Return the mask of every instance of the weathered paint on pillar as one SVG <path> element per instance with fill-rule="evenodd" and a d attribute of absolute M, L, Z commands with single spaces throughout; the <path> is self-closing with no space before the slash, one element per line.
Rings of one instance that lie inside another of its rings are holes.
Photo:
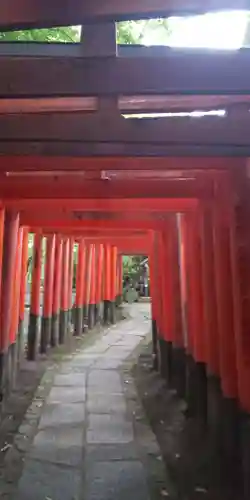
<path fill-rule="evenodd" d="M 122 304 L 123 296 L 123 264 L 122 255 L 118 255 L 117 275 L 117 305 L 121 305 Z"/>
<path fill-rule="evenodd" d="M 3 252 L 4 228 L 5 214 L 5 210 L 1 208 L 0 211 L 0 299 L 2 302 L 2 296 L 1 298 L 2 290 L 2 272 Z M 4 358 L 5 340 L 3 336 L 3 332 L 1 327 L 0 334 L 0 382 L 2 378 L 3 368 Z"/>
<path fill-rule="evenodd" d="M 11 320 L 9 337 L 10 339 L 10 357 L 11 377 L 12 387 L 14 387 L 16 383 L 16 377 L 18 365 L 18 348 L 17 339 L 19 320 L 19 310 L 20 296 L 21 274 L 22 258 L 23 236 L 23 228 L 19 228 L 18 233 L 18 238 L 16 250 L 15 263 L 15 270 L 14 281 L 12 291 L 11 316 Z"/>
<path fill-rule="evenodd" d="M 50 343 L 51 336 L 52 318 L 53 292 L 54 271 L 55 261 L 55 235 L 51 235 L 47 237 L 46 246 L 45 276 L 44 289 L 43 308 L 43 312 L 41 326 L 41 331 L 40 350 L 41 354 L 45 354 Z"/>
<path fill-rule="evenodd" d="M 28 339 L 27 360 L 34 360 L 36 356 L 38 337 L 39 320 L 40 312 L 40 295 L 41 275 L 42 245 L 43 237 L 39 232 L 34 235 L 33 252 L 33 261 L 32 280 L 31 293 L 30 314 L 29 318 Z"/>
<path fill-rule="evenodd" d="M 197 212 L 185 214 L 186 229 L 185 234 L 187 277 L 187 295 L 188 301 L 187 305 L 188 313 L 188 324 L 189 354 L 187 362 L 188 371 L 187 382 L 187 396 L 190 414 L 196 415 L 200 420 L 202 424 L 207 422 L 207 398 L 206 349 L 206 340 L 204 330 L 203 300 L 202 281 L 201 250 L 201 236 L 199 220 L 199 216 Z"/>
<path fill-rule="evenodd" d="M 5 216 L 4 230 L 3 249 L 2 274 L 1 307 L 1 332 L 3 351 L 2 349 L 1 364 L 1 398 L 3 399 L 4 395 L 7 394 L 12 384 L 12 377 L 13 373 L 12 360 L 14 359 L 13 352 L 15 348 L 15 342 L 11 343 L 10 335 L 12 312 L 11 310 L 14 284 L 17 242 L 18 244 L 19 214 L 15 212 L 6 211 Z"/>
<path fill-rule="evenodd" d="M 63 244 L 62 239 L 60 235 L 56 236 L 55 249 L 55 263 L 54 268 L 53 291 L 52 317 L 51 333 L 50 344 L 52 348 L 57 345 L 59 341 L 60 316 L 61 289 L 62 283 L 62 254 Z"/>
<path fill-rule="evenodd" d="M 74 263 L 74 242 L 73 238 L 70 238 L 69 247 L 69 275 L 68 294 L 68 299 L 69 323 L 73 322 L 72 321 L 72 308 L 73 302 L 72 304 L 73 290 L 73 283 Z"/>
<path fill-rule="evenodd" d="M 76 287 L 75 310 L 75 317 L 74 334 L 77 336 L 81 336 L 83 332 L 84 328 L 84 292 L 86 273 L 86 247 L 83 239 L 79 242 L 78 251 L 77 271 L 76 282 Z"/>
<path fill-rule="evenodd" d="M 89 329 L 92 329 L 95 325 L 95 321 L 96 313 L 95 315 L 96 307 L 96 276 L 96 245 L 94 244 L 93 243 L 92 248 L 91 268 L 90 281 L 89 303 L 88 305 L 88 325 Z"/>
<path fill-rule="evenodd" d="M 96 246 L 96 275 L 97 273 L 96 282 L 96 296 L 95 300 L 96 308 L 96 322 L 100 322 L 100 314 L 101 314 L 100 310 L 102 298 L 103 273 L 104 248 L 103 245 L 104 244 L 100 244 Z"/>
<path fill-rule="evenodd" d="M 90 296 L 91 286 L 92 266 L 93 246 L 93 244 L 91 244 L 86 247 L 86 274 L 84 288 L 84 297 L 83 301 L 84 305 L 84 319 L 85 317 L 88 322 L 89 306 Z"/>
<path fill-rule="evenodd" d="M 63 344 L 67 336 L 68 330 L 68 296 L 69 274 L 69 240 L 68 238 L 63 241 L 62 260 L 62 271 L 61 294 L 60 318 L 59 340 L 59 344 Z"/>
<path fill-rule="evenodd" d="M 26 293 L 27 281 L 27 274 L 28 252 L 28 239 L 29 235 L 28 228 L 24 226 L 23 231 L 22 253 L 21 262 L 21 267 L 20 288 L 19 311 L 19 323 L 18 330 L 17 343 L 18 355 L 17 353 L 18 362 L 20 362 L 23 356 L 24 350 L 24 330 L 25 308 Z"/>
<path fill-rule="evenodd" d="M 111 248 L 111 281 L 110 286 L 111 286 L 110 307 L 110 320 L 111 324 L 115 324 L 116 320 L 116 307 L 117 285 L 117 263 L 118 251 L 117 247 L 113 246 Z"/>
<path fill-rule="evenodd" d="M 110 319 L 110 311 L 111 289 L 111 249 L 110 245 L 106 244 L 105 243 L 104 250 L 104 286 L 103 290 L 104 306 L 104 310 L 103 316 L 104 325 L 108 323 Z"/>
<path fill-rule="evenodd" d="M 216 290 L 215 261 L 213 243 L 213 224 L 211 207 L 203 205 L 203 209 L 200 214 L 201 234 L 201 245 L 202 267 L 202 288 L 204 300 L 203 299 L 204 332 L 206 343 L 206 361 L 209 374 L 218 377 L 220 373 L 218 341 L 218 326 L 217 309 Z"/>

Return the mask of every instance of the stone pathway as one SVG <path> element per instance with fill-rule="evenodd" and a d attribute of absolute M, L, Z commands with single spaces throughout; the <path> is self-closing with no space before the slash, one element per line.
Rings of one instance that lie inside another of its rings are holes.
<path fill-rule="evenodd" d="M 151 469 L 150 461 L 154 456 L 154 464 L 161 459 L 159 449 L 148 425 L 143 418 L 143 413 L 137 398 L 132 378 L 122 369 L 137 347 L 147 334 L 150 328 L 148 304 L 129 306 L 132 317 L 105 331 L 91 347 L 83 348 L 68 361 L 64 361 L 55 376 L 50 392 L 43 406 L 38 428 L 31 447 L 26 455 L 22 474 L 18 484 L 17 493 L 13 496 L 13 500 L 147 500 L 157 497 L 151 493 L 155 491 L 155 484 L 152 485 L 152 471 L 148 474 L 148 465 Z M 160 478 L 156 477 L 158 490 L 162 488 Z"/>

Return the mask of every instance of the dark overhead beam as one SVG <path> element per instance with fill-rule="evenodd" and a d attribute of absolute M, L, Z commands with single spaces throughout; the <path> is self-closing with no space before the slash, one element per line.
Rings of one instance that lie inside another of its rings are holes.
<path fill-rule="evenodd" d="M 117 171 L 126 174 L 130 171 L 141 174 L 146 171 L 156 172 L 161 171 L 164 175 L 164 171 L 182 172 L 183 170 L 190 171 L 200 171 L 204 176 L 204 171 L 208 173 L 218 171 L 225 170 L 229 168 L 237 169 L 245 167 L 246 163 L 245 159 L 225 158 L 216 157 L 214 158 L 203 157 L 197 158 L 181 158 L 177 156 L 168 158 L 163 157 L 153 158 L 143 156 L 137 157 L 123 157 L 119 156 L 107 157 L 92 157 L 73 158 L 65 157 L 57 155 L 58 156 L 43 157 L 45 156 L 8 156 L 0 155 L 0 172 L 10 172 L 14 173 L 25 172 L 27 176 L 31 172 L 54 172 L 56 177 L 58 171 L 68 173 L 87 172 L 87 176 L 100 175 L 104 170 L 107 176 L 109 172 Z"/>
<path fill-rule="evenodd" d="M 114 143 L 132 144 L 166 146 L 192 145 L 201 146 L 231 146 L 246 147 L 250 146 L 250 114 L 247 109 L 244 113 L 240 111 L 225 117 L 206 116 L 197 118 L 183 117 L 175 117 L 147 119 L 125 119 L 116 112 L 84 113 L 67 113 L 0 115 L 0 141 L 35 141 L 40 142 L 45 141 L 85 143 L 84 142 L 105 144 Z"/>
<path fill-rule="evenodd" d="M 213 197 L 213 186 L 209 181 L 203 182 L 192 180 L 166 181 L 168 180 L 148 181 L 132 180 L 114 181 L 103 180 L 95 181 L 87 181 L 75 178 L 75 180 L 69 179 L 61 182 L 51 178 L 32 179 L 33 178 L 23 178 L 1 180 L 0 185 L 0 197 L 17 198 L 29 198 L 34 199 L 43 197 L 46 198 L 80 198 L 81 196 L 85 198 L 109 198 L 113 197 L 118 198 L 130 198 L 161 197 L 178 198 Z"/>
<path fill-rule="evenodd" d="M 174 145 L 168 144 L 153 144 L 109 143 L 87 142 L 81 143 L 77 142 L 39 141 L 0 141 L 0 155 L 18 156 L 22 155 L 27 158 L 39 155 L 45 159 L 48 157 L 52 158 L 60 156 L 69 159 L 84 159 L 90 157 L 97 159 L 103 158 L 110 159 L 118 156 L 124 159 L 133 157 L 158 158 L 166 158 L 178 157 L 183 160 L 193 158 L 197 159 L 207 157 L 207 159 L 227 158 L 229 160 L 250 157 L 250 144 L 245 146 L 231 145 L 178 144 Z M 201 169 L 208 168 L 201 162 Z M 180 167 L 185 169 L 185 163 Z M 126 168 L 130 169 L 129 162 Z"/>
<path fill-rule="evenodd" d="M 228 9 L 246 9 L 250 6 L 248 0 L 174 0 L 100 0 L 60 0 L 60 2 L 48 0 L 1 0 L 0 9 L 0 29 L 5 30 L 46 27 L 83 24 L 95 20 L 124 20 L 166 16 L 175 14 L 176 15 L 200 13 L 204 13 L 208 11 L 216 11 Z"/>
<path fill-rule="evenodd" d="M 248 49 L 240 51 L 207 51 L 173 50 L 169 49 L 164 57 L 111 57 L 83 58 L 63 56 L 59 57 L 0 57 L 0 97 L 77 96 L 110 96 L 133 95 L 153 95 L 224 94 L 250 95 L 250 53 Z"/>

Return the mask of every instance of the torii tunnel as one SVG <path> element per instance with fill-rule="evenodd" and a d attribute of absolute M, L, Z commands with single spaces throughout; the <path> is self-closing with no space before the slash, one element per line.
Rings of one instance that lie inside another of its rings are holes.
<path fill-rule="evenodd" d="M 248 49 L 232 52 L 174 50 L 165 47 L 117 46 L 115 32 L 115 21 L 198 13 L 211 10 L 243 8 L 246 3 L 224 0 L 197 2 L 187 0 L 128 1 L 61 0 L 59 8 L 52 0 L 0 0 L 0 29 L 6 31 L 82 24 L 84 33 L 82 43 L 72 44 L 0 44 L 0 349 L 0 389 L 3 402 L 10 396 L 23 356 L 30 360 L 67 341 L 70 335 L 89 335 L 97 322 L 112 323 L 116 321 L 116 307 L 122 296 L 122 255 L 146 254 L 149 259 L 152 315 L 152 366 L 166 380 L 166 390 L 175 388 L 179 397 L 186 399 L 189 415 L 214 437 L 230 471 L 233 464 L 240 460 L 246 500 L 250 499 L 250 259 L 249 134 L 250 58 Z M 29 233 L 34 233 L 31 302 L 27 346 L 24 350 L 24 323 Z M 40 318 L 40 294 L 43 238 L 46 238 L 44 293 L 40 336 L 38 330 Z M 73 250 L 77 246 L 76 294 L 73 300 Z M 205 113 L 222 109 L 222 116 L 209 116 Z M 161 113 L 158 117 L 145 118 L 144 113 Z M 204 112 L 199 118 L 191 114 L 197 109 Z M 133 113 L 141 115 L 140 119 L 126 119 Z M 72 332 L 68 327 L 69 319 L 73 324 Z"/>

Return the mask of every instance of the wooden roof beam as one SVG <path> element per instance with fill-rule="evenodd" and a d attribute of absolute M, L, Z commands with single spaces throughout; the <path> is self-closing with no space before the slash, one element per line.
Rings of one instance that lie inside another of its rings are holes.
<path fill-rule="evenodd" d="M 166 49 L 165 56 L 145 57 L 78 57 L 67 56 L 49 57 L 37 56 L 29 57 L 25 56 L 15 57 L 0 56 L 0 97 L 74 97 L 84 96 L 88 97 L 101 96 L 152 95 L 183 95 L 198 94 L 222 95 L 235 94 L 239 95 L 250 94 L 249 84 L 250 76 L 250 49 L 245 49 L 237 51 L 216 51 L 177 49 Z"/>
<path fill-rule="evenodd" d="M 169 15 L 180 15 L 187 14 L 204 13 L 208 11 L 215 11 L 231 9 L 247 9 L 248 2 L 244 0 L 177 0 L 135 0 L 104 0 L 61 0 L 60 3 L 49 0 L 1 0 L 0 9 L 0 29 L 7 30 L 31 28 L 39 28 L 56 26 L 77 25 L 98 20 L 125 20 L 158 17 L 163 17 Z"/>

